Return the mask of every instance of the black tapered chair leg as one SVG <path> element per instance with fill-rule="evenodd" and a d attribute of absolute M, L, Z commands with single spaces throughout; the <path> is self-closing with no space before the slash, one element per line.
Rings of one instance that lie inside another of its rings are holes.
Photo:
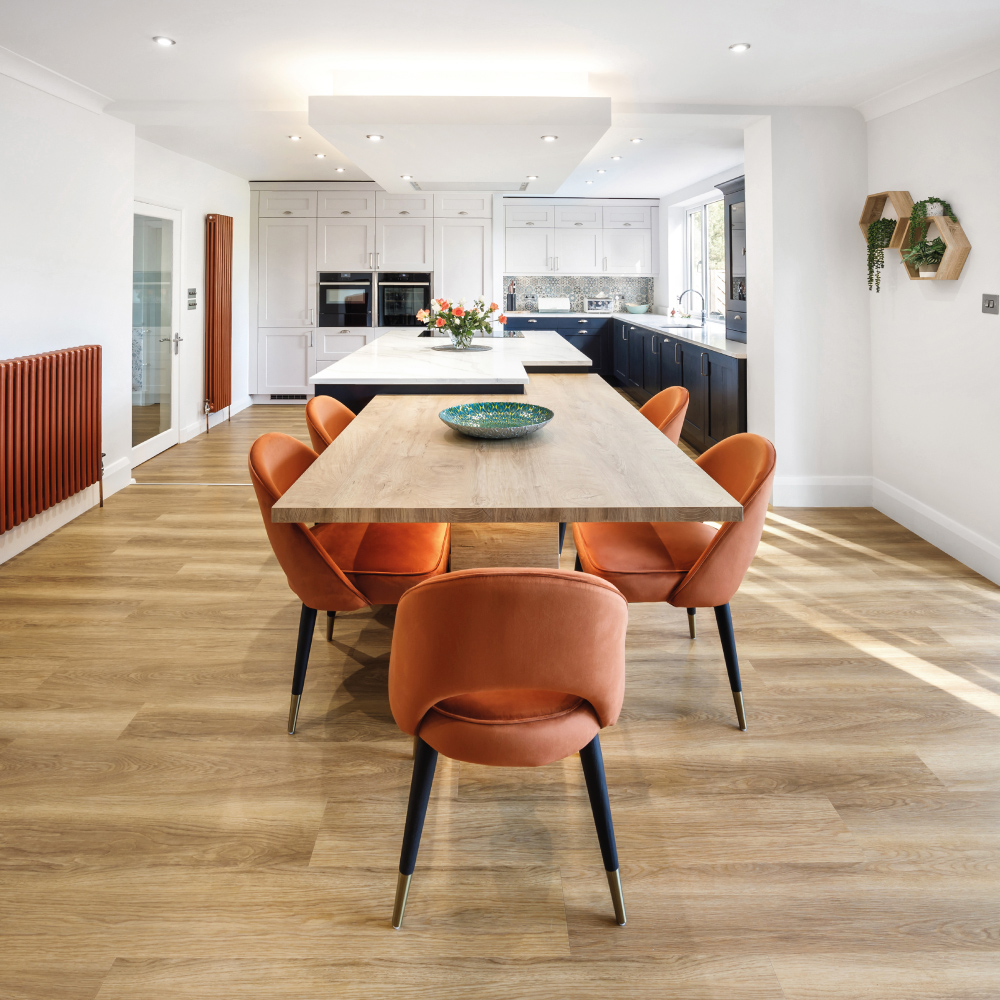
<path fill-rule="evenodd" d="M 435 770 L 438 753 L 418 736 L 415 740 L 413 769 L 400 860 L 392 923 L 393 929 L 399 929 L 402 921 L 411 880 L 415 865 Z"/>
<path fill-rule="evenodd" d="M 332 642 L 336 613 L 335 611 L 326 611 L 326 639 L 328 642 Z"/>
<path fill-rule="evenodd" d="M 735 639 L 730 607 L 728 603 L 714 608 L 728 674 L 739 724 L 739 729 L 745 732 L 747 728 L 745 712 Z"/>
<path fill-rule="evenodd" d="M 563 548 L 567 525 L 567 522 L 559 522 L 559 554 L 561 555 Z"/>
<path fill-rule="evenodd" d="M 288 735 L 294 735 L 301 700 L 317 614 L 316 609 L 309 608 L 304 603 L 301 609 L 289 712 L 288 725 Z"/>
<path fill-rule="evenodd" d="M 592 741 L 580 750 L 580 755 L 601 851 L 612 897 L 616 921 L 620 925 L 624 925 L 626 920 L 616 845 L 599 736 L 595 735 Z"/>
<path fill-rule="evenodd" d="M 694 640 L 697 636 L 696 614 L 697 608 L 687 608 L 689 631 L 690 638 Z"/>

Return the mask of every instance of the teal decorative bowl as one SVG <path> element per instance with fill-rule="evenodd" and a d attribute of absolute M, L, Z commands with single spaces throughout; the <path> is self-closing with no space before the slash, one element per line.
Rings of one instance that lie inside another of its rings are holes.
<path fill-rule="evenodd" d="M 642 305 L 626 303 L 627 312 L 631 314 L 642 314 L 646 313 L 649 307 L 647 303 Z"/>
<path fill-rule="evenodd" d="M 457 431 L 470 437 L 497 439 L 521 437 L 536 431 L 552 419 L 554 413 L 548 408 L 532 404 L 504 401 L 460 404 L 441 411 L 438 415 L 442 421 Z"/>

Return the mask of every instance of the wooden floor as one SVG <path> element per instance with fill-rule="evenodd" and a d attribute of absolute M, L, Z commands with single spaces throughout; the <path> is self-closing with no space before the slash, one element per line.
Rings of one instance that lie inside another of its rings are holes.
<path fill-rule="evenodd" d="M 23 1000 L 267 998 L 683 998 L 687 1000 L 983 1000 L 1000 996 L 1000 590 L 872 510 L 777 510 L 771 514 L 757 560 L 733 605 L 750 729 L 738 733 L 712 615 L 702 612 L 700 638 L 689 642 L 684 613 L 662 605 L 630 610 L 627 692 L 621 723 L 602 735 L 629 920 L 616 927 L 577 757 L 537 770 L 498 770 L 441 761 L 402 932 L 389 925 L 410 768 L 410 742 L 394 726 L 385 697 L 393 610 L 341 615 L 332 645 L 318 629 L 297 737 L 284 734 L 298 608 L 269 549 L 251 488 L 244 486 L 137 485 L 126 489 L 0 568 L 0 998 Z M 136 469 L 139 482 L 245 482 L 245 451 L 254 434 L 272 427 L 305 437 L 300 408 L 258 407 Z"/>

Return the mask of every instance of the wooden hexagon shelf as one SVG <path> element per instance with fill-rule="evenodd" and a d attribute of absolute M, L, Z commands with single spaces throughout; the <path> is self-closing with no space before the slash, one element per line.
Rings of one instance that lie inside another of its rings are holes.
<path fill-rule="evenodd" d="M 970 252 L 971 246 L 960 224 L 947 216 L 931 216 L 926 219 L 928 226 L 928 236 L 931 223 L 937 228 L 940 237 L 946 246 L 946 250 L 934 275 L 924 277 L 919 275 L 918 269 L 904 259 L 902 262 L 911 280 L 954 280 L 959 277 Z"/>
<path fill-rule="evenodd" d="M 908 191 L 886 191 L 867 196 L 859 226 L 867 241 L 868 227 L 872 222 L 881 218 L 887 199 L 897 214 L 897 224 L 887 248 L 898 250 L 902 248 L 908 232 L 913 202 Z"/>

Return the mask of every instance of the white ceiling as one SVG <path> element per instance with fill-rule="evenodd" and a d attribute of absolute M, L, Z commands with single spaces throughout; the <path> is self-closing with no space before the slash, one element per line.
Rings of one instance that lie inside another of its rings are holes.
<path fill-rule="evenodd" d="M 109 112 L 136 123 L 138 135 L 251 179 L 359 179 L 364 170 L 308 126 L 308 97 L 353 94 L 552 95 L 611 98 L 616 111 L 635 105 L 837 105 L 858 106 L 937 69 L 996 58 L 1000 50 L 1000 1 L 983 0 L 842 0 L 834 6 L 814 0 L 716 0 L 710 6 L 683 0 L 423 0 L 373 0 L 365 4 L 310 0 L 87 0 L 0 0 L 0 44 L 110 98 Z M 689 163 L 706 175 L 736 151 L 732 124 L 663 122 L 660 136 L 631 151 L 629 165 L 604 181 L 603 195 L 635 194 L 637 184 L 673 188 Z M 620 137 L 618 115 L 613 128 L 559 189 L 576 195 L 590 168 Z M 167 34 L 179 43 L 168 50 L 151 43 L 153 34 Z M 746 40 L 751 51 L 733 56 L 727 45 Z M 287 134 L 303 135 L 300 143 L 290 143 Z"/>

